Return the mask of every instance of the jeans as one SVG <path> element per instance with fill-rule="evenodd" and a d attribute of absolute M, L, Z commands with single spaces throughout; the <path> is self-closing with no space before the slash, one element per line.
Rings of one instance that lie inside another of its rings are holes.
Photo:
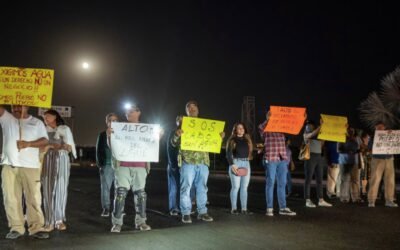
<path fill-rule="evenodd" d="M 209 169 L 207 165 L 201 164 L 196 165 L 190 164 L 184 162 L 180 170 L 180 207 L 182 215 L 190 215 L 192 206 L 191 199 L 191 188 L 193 184 L 196 191 L 196 200 L 197 210 L 198 214 L 203 214 L 207 213 L 207 209 L 206 205 L 207 201 L 207 190 L 208 192 L 207 184 L 209 173 Z"/>
<path fill-rule="evenodd" d="M 292 180 L 291 173 L 288 169 L 287 176 L 287 193 L 288 195 L 292 193 Z"/>
<path fill-rule="evenodd" d="M 287 163 L 284 161 L 271 162 L 267 162 L 263 161 L 264 166 L 266 175 L 266 196 L 267 208 L 273 208 L 273 200 L 274 190 L 275 178 L 277 181 L 277 193 L 278 199 L 279 209 L 283 209 L 286 208 L 286 197 L 285 192 L 287 177 L 288 168 L 287 167 Z"/>
<path fill-rule="evenodd" d="M 324 163 L 321 154 L 313 153 L 310 154 L 310 159 L 305 161 L 304 164 L 305 179 L 304 186 L 304 198 L 306 199 L 310 199 L 310 195 L 311 183 L 314 172 L 316 173 L 317 193 L 317 197 L 320 199 L 324 198 L 323 197 L 323 186 L 322 182 L 323 178 L 323 167 Z"/>
<path fill-rule="evenodd" d="M 179 211 L 180 190 L 180 171 L 178 166 L 172 166 L 168 165 L 167 169 L 168 185 L 168 189 L 169 207 L 169 211 Z"/>
<path fill-rule="evenodd" d="M 110 203 L 111 205 L 110 198 L 110 192 L 114 178 L 114 169 L 110 166 L 103 166 L 101 169 L 100 173 L 101 193 L 101 204 L 103 209 L 111 210 L 110 209 Z"/>
<path fill-rule="evenodd" d="M 232 171 L 232 166 L 229 167 L 229 174 L 231 182 L 231 189 L 230 194 L 231 206 L 232 210 L 236 210 L 237 208 L 237 198 L 239 189 L 240 189 L 240 193 L 241 209 L 243 210 L 247 210 L 247 199 L 248 195 L 247 190 L 250 179 L 250 164 L 248 160 L 242 160 L 234 159 L 233 165 L 234 165 L 240 168 L 245 168 L 248 170 L 248 174 L 245 176 L 236 176 Z"/>

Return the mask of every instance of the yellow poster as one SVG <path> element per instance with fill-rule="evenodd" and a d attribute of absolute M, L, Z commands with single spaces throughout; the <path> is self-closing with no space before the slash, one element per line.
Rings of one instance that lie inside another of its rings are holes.
<path fill-rule="evenodd" d="M 54 78 L 54 70 L 48 69 L 18 68 L 16 67 L 0 67 L 0 104 L 32 106 L 38 107 L 49 108 L 51 107 Z"/>
<path fill-rule="evenodd" d="M 182 126 L 183 133 L 181 137 L 181 149 L 186 150 L 207 152 L 220 153 L 221 148 L 222 140 L 220 133 L 223 132 L 225 122 L 213 120 L 205 119 L 190 117 L 183 117 Z"/>
<path fill-rule="evenodd" d="M 348 124 L 347 117 L 346 117 L 321 114 L 322 123 L 320 132 L 318 136 L 318 139 L 322 140 L 340 142 L 346 142 L 347 122 Z"/>

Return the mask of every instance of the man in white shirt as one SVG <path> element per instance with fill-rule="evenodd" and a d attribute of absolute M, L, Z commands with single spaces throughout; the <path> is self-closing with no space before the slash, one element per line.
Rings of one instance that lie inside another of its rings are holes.
<path fill-rule="evenodd" d="M 22 198 L 24 195 L 26 206 L 26 212 L 29 235 L 39 239 L 45 239 L 49 237 L 47 233 L 42 232 L 44 221 L 41 205 L 41 194 L 40 171 L 39 148 L 48 144 L 48 136 L 43 122 L 27 113 L 29 107 L 16 105 L 11 107 L 12 113 L 10 113 L 2 106 L 0 106 L 0 123 L 3 133 L 3 153 L 1 159 L 1 164 L 3 167 L 1 175 L 4 204 L 10 231 L 6 236 L 7 239 L 16 239 L 25 234 L 25 222 L 22 203 Z"/>

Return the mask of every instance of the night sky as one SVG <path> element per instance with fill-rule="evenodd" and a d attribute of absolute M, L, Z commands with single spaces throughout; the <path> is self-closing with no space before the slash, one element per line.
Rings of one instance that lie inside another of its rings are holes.
<path fill-rule="evenodd" d="M 307 5 L 303 3 L 287 4 L 280 1 L 276 4 L 262 4 L 257 1 L 183 1 L 179 3 L 170 1 L 142 1 L 120 4 L 116 1 L 76 5 L 71 3 L 65 4 L 54 1 L 48 4 L 32 3 L 28 5 L 13 6 L 3 3 L 1 8 L 0 65 L 35 68 L 50 68 L 55 70 L 55 81 L 53 105 L 75 106 L 75 120 L 74 133 L 77 144 L 94 145 L 98 132 L 104 128 L 104 115 L 113 111 L 122 114 L 124 101 L 136 102 L 141 106 L 143 122 L 160 123 L 167 129 L 174 123 L 176 115 L 184 113 L 185 103 L 191 99 L 198 100 L 201 117 L 227 121 L 226 132 L 230 132 L 234 122 L 240 120 L 242 99 L 247 95 L 256 97 L 256 121 L 261 122 L 264 118 L 266 107 L 270 105 L 301 106 L 308 108 L 309 117 L 318 121 L 320 113 L 349 116 L 350 124 L 361 128 L 357 108 L 370 92 L 379 89 L 380 80 L 398 66 L 400 49 L 399 28 L 400 20 L 395 6 L 385 6 L 378 2 L 355 4 Z M 92 64 L 91 71 L 84 71 L 80 65 L 85 60 Z"/>

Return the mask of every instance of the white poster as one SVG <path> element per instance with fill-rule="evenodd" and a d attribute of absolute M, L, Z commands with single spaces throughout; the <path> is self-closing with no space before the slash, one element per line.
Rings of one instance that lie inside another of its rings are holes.
<path fill-rule="evenodd" d="M 68 118 L 72 117 L 72 107 L 70 106 L 52 106 L 51 109 L 53 109 L 57 111 L 60 115 L 60 116 L 64 118 Z M 44 108 L 38 108 L 38 114 L 39 116 L 43 116 L 44 114 L 48 109 Z"/>
<path fill-rule="evenodd" d="M 373 148 L 372 151 L 373 154 L 400 154 L 400 130 L 378 130 L 380 131 L 375 131 Z"/>
<path fill-rule="evenodd" d="M 113 132 L 110 137 L 111 141 L 111 148 L 113 156 L 119 161 L 134 162 L 159 162 L 159 150 L 160 128 L 159 124 L 130 123 L 113 122 L 111 125 Z"/>

